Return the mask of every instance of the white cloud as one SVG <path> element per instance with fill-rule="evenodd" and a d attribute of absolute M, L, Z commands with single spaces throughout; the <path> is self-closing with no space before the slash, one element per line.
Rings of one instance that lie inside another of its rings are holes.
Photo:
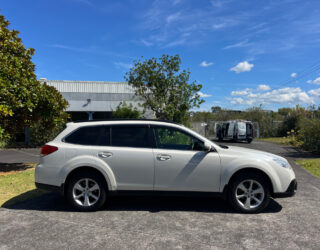
<path fill-rule="evenodd" d="M 179 4 L 181 1 L 182 0 L 172 0 L 172 4 L 175 5 Z"/>
<path fill-rule="evenodd" d="M 174 47 L 174 46 L 183 45 L 186 41 L 186 39 L 184 38 L 176 40 L 175 40 L 171 42 L 170 42 L 163 47 L 167 48 Z"/>
<path fill-rule="evenodd" d="M 211 3 L 213 7 L 220 8 L 224 6 L 224 5 L 229 3 L 230 2 L 232 1 L 228 0 L 212 0 Z"/>
<path fill-rule="evenodd" d="M 242 96 L 250 94 L 252 90 L 250 88 L 246 88 L 245 90 L 232 91 L 231 94 L 231 96 Z"/>
<path fill-rule="evenodd" d="M 72 1 L 76 2 L 88 5 L 89 6 L 94 6 L 92 2 L 88 0 L 74 0 Z"/>
<path fill-rule="evenodd" d="M 320 97 L 320 88 L 316 89 L 314 89 L 309 91 L 308 93 L 313 96 Z"/>
<path fill-rule="evenodd" d="M 314 104 L 314 99 L 308 95 L 305 91 L 301 90 L 298 86 L 298 88 L 287 87 L 287 88 L 278 89 L 266 92 L 260 93 L 256 93 L 248 92 L 248 94 L 242 96 L 242 98 L 237 98 L 233 97 L 227 98 L 232 104 L 255 105 L 262 104 L 275 104 L 273 103 L 282 104 L 300 104 L 298 103 L 307 104 Z M 315 96 L 320 92 L 320 90 L 316 90 L 312 91 L 309 91 L 309 94 Z M 231 96 L 234 96 L 234 92 L 231 92 Z"/>
<path fill-rule="evenodd" d="M 166 21 L 167 23 L 171 23 L 180 19 L 181 18 L 181 14 L 182 13 L 178 12 L 167 16 Z"/>
<path fill-rule="evenodd" d="M 198 95 L 203 98 L 211 97 L 213 95 L 203 93 L 201 92 L 197 92 Z"/>
<path fill-rule="evenodd" d="M 259 84 L 257 90 L 265 91 L 270 90 L 270 86 L 268 85 L 261 84 L 260 86 Z"/>
<path fill-rule="evenodd" d="M 290 77 L 291 76 L 293 78 L 295 78 L 297 74 L 298 73 L 291 73 Z"/>
<path fill-rule="evenodd" d="M 243 104 L 244 100 L 243 98 L 238 97 L 236 98 L 232 98 L 231 100 L 231 104 Z"/>
<path fill-rule="evenodd" d="M 237 48 L 246 47 L 251 45 L 251 43 L 248 43 L 248 39 L 245 40 L 238 43 L 232 44 L 224 47 L 223 49 L 228 49 Z"/>
<path fill-rule="evenodd" d="M 313 80 L 308 80 L 307 83 L 312 84 L 320 85 L 320 77 L 317 78 Z"/>
<path fill-rule="evenodd" d="M 134 65 L 126 63 L 120 62 L 114 62 L 114 65 L 118 68 L 122 68 L 128 70 Z"/>
<path fill-rule="evenodd" d="M 150 5 L 150 7 L 144 10 L 144 14 L 139 15 L 140 22 L 138 24 L 138 28 L 145 32 L 147 32 L 144 39 L 151 43 L 155 46 L 163 48 L 168 44 L 174 41 L 181 39 L 186 32 L 192 34 L 186 38 L 185 43 L 174 43 L 178 46 L 179 45 L 197 46 L 204 43 L 209 42 L 209 38 L 208 33 L 215 32 L 219 32 L 224 29 L 234 27 L 247 23 L 252 17 L 247 12 L 231 13 L 222 13 L 221 8 L 217 8 L 214 6 L 222 6 L 232 0 L 219 0 L 213 1 L 211 6 L 208 5 L 204 8 L 195 8 L 186 1 L 178 0 L 171 0 L 168 5 L 168 1 L 154 0 Z"/>
<path fill-rule="evenodd" d="M 206 67 L 210 66 L 214 64 L 213 62 L 208 62 L 204 61 L 202 62 L 201 62 L 200 66 L 202 67 Z"/>
<path fill-rule="evenodd" d="M 150 42 L 143 39 L 141 41 L 142 44 L 148 47 L 152 46 L 154 44 Z"/>
<path fill-rule="evenodd" d="M 246 72 L 251 71 L 251 70 L 254 66 L 254 64 L 251 64 L 247 62 L 249 61 L 246 61 L 238 63 L 235 67 L 231 68 L 230 67 L 230 71 L 235 71 L 237 73 Z"/>

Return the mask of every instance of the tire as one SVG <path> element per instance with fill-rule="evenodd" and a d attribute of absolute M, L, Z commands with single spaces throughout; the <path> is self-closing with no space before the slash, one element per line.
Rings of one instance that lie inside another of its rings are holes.
<path fill-rule="evenodd" d="M 220 137 L 219 136 L 218 141 L 222 142 L 220 141 L 223 141 L 223 139 L 224 138 Z"/>
<path fill-rule="evenodd" d="M 228 195 L 228 200 L 230 204 L 236 211 L 244 213 L 258 213 L 266 208 L 270 201 L 270 188 L 268 183 L 266 179 L 262 176 L 258 174 L 252 173 L 245 173 L 237 176 L 230 184 Z M 250 184 L 252 188 L 250 193 Z"/>
<path fill-rule="evenodd" d="M 84 212 L 91 211 L 95 211 L 101 208 L 105 204 L 107 196 L 107 186 L 104 178 L 97 174 L 93 172 L 82 171 L 78 173 L 71 177 L 71 178 L 67 184 L 66 197 L 67 201 L 72 207 L 78 211 Z"/>
<path fill-rule="evenodd" d="M 251 137 L 250 139 L 247 139 L 247 143 L 248 141 L 249 145 L 252 141 Z"/>

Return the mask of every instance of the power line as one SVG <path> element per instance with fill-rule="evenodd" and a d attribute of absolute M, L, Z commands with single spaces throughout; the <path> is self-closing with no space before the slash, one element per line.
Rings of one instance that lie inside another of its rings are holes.
<path fill-rule="evenodd" d="M 297 76 L 299 77 L 294 78 L 290 78 L 281 83 L 280 83 L 274 88 L 280 88 L 278 87 L 284 86 L 301 79 L 311 74 L 320 70 L 320 61 L 317 61 L 317 62 L 313 64 L 307 68 L 297 73 Z"/>

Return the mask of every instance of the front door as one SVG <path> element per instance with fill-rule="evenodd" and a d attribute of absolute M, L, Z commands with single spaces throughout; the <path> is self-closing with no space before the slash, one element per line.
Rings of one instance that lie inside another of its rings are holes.
<path fill-rule="evenodd" d="M 169 191 L 196 191 L 219 192 L 220 182 L 220 170 L 221 168 L 219 156 L 217 152 L 208 152 L 204 151 L 204 143 L 200 140 L 182 130 L 173 127 L 159 126 L 154 126 L 153 129 L 155 138 L 156 146 L 153 151 L 153 153 L 155 164 L 155 179 L 154 190 Z"/>

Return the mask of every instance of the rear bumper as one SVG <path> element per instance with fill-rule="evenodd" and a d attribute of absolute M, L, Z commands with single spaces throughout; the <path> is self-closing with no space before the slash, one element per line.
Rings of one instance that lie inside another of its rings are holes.
<path fill-rule="evenodd" d="M 63 193 L 63 186 L 57 186 L 51 185 L 40 183 L 35 182 L 36 187 L 39 189 L 50 191 L 56 191 L 62 193 Z"/>
<path fill-rule="evenodd" d="M 282 198 L 291 197 L 295 195 L 297 191 L 297 182 L 295 178 L 294 180 L 292 180 L 288 188 L 285 192 L 279 193 L 274 193 L 273 197 L 276 198 Z"/>

